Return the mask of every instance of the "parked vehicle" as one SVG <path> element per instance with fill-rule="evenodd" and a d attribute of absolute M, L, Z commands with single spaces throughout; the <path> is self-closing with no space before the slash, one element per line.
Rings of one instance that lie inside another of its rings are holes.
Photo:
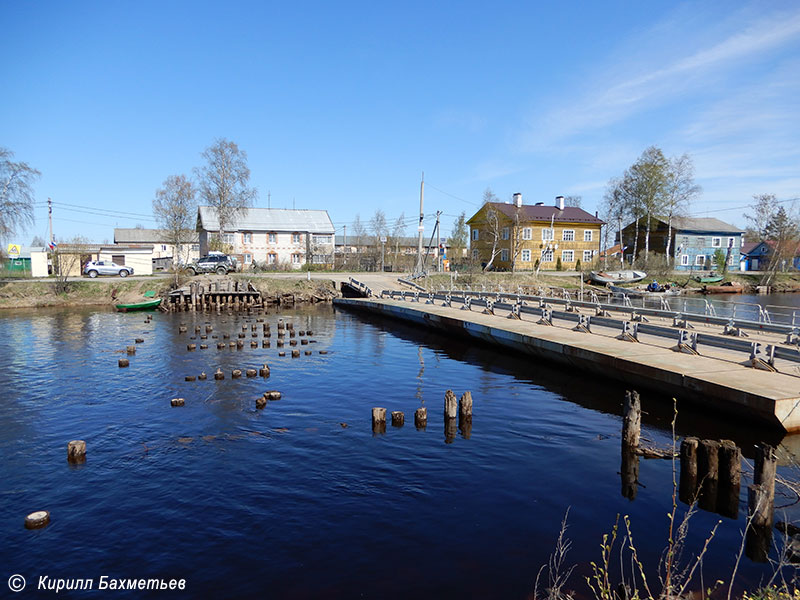
<path fill-rule="evenodd" d="M 85 264 L 83 271 L 83 274 L 91 278 L 94 278 L 100 275 L 118 275 L 121 277 L 126 277 L 129 275 L 133 275 L 134 269 L 131 267 L 117 264 L 111 261 L 90 261 Z"/>
<path fill-rule="evenodd" d="M 228 273 L 236 270 L 235 263 L 232 258 L 227 255 L 214 253 L 199 259 L 189 264 L 185 267 L 185 271 L 192 276 L 202 273 L 216 273 L 220 275 L 225 275 Z"/>

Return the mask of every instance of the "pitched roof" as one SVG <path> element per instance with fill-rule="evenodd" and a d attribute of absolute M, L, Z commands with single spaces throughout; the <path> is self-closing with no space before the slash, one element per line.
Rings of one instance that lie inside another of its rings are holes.
<path fill-rule="evenodd" d="M 114 228 L 114 241 L 116 244 L 169 243 L 165 241 L 169 236 L 164 230 L 156 229 L 134 228 Z M 190 243 L 197 243 L 199 239 L 198 233 L 194 231 L 190 233 L 189 240 Z"/>
<path fill-rule="evenodd" d="M 678 230 L 685 231 L 690 231 L 716 233 L 716 232 L 727 233 L 743 233 L 741 229 L 715 218 L 695 218 L 677 217 L 673 219 L 673 227 Z"/>
<path fill-rule="evenodd" d="M 335 229 L 326 210 L 286 209 L 250 208 L 238 212 L 227 227 L 230 231 L 264 231 L 305 232 L 325 234 L 333 234 Z M 198 225 L 208 231 L 219 231 L 219 226 L 216 208 L 201 205 L 198 209 Z"/>
<path fill-rule="evenodd" d="M 551 218 L 554 223 L 563 223 L 565 222 L 595 224 L 599 225 L 605 222 L 582 209 L 577 207 L 566 207 L 560 210 L 557 206 L 551 205 L 527 205 L 523 204 L 519 209 L 520 213 L 520 219 L 525 222 L 530 221 L 551 222 Z M 487 203 L 497 210 L 510 218 L 514 217 L 517 207 L 513 204 L 491 202 L 493 203 Z"/>

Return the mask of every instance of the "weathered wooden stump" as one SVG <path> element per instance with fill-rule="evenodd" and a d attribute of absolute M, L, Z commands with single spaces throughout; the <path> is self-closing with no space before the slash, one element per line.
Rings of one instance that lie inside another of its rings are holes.
<path fill-rule="evenodd" d="M 136 353 L 136 346 L 134 345 L 128 345 L 126 348 L 126 350 L 127 354 L 131 355 Z"/>
<path fill-rule="evenodd" d="M 208 344 L 200 344 L 199 348 L 202 350 L 208 349 Z"/>
<path fill-rule="evenodd" d="M 201 372 L 198 376 L 198 380 L 206 380 L 207 378 L 207 376 L 205 372 Z"/>
<path fill-rule="evenodd" d="M 401 411 L 391 411 L 391 421 L 393 427 L 402 427 L 404 424 L 404 413 Z"/>
<path fill-rule="evenodd" d="M 246 336 L 247 335 L 243 333 L 239 333 L 238 336 L 239 339 L 244 339 Z"/>
<path fill-rule="evenodd" d="M 313 334 L 314 333 L 310 330 L 307 330 L 306 333 L 307 336 L 312 336 Z"/>
<path fill-rule="evenodd" d="M 300 356 L 300 351 L 296 349 L 293 349 L 291 352 L 291 356 L 294 358 L 296 358 Z"/>
<path fill-rule="evenodd" d="M 269 365 L 265 364 L 260 368 L 259 373 L 259 375 L 263 377 L 269 377 L 270 375 L 270 370 Z"/>
<path fill-rule="evenodd" d="M 719 486 L 717 504 L 717 512 L 722 515 L 734 519 L 738 518 L 741 474 L 741 451 L 732 440 L 722 440 L 719 449 Z"/>
<path fill-rule="evenodd" d="M 230 339 L 230 334 L 228 333 L 224 333 L 223 335 L 223 339 Z"/>
<path fill-rule="evenodd" d="M 278 347 L 282 347 L 284 346 L 284 342 L 283 340 L 279 338 L 276 343 L 277 348 Z"/>
<path fill-rule="evenodd" d="M 187 375 L 186 377 L 185 375 L 185 381 L 190 382 L 192 382 L 196 380 L 196 376 L 191 375 Z"/>
<path fill-rule="evenodd" d="M 271 390 L 266 392 L 262 395 L 268 400 L 273 401 L 280 400 L 282 396 L 281 392 L 276 390 Z"/>
<path fill-rule="evenodd" d="M 258 371 L 255 369 L 247 369 L 245 373 L 248 378 L 256 377 L 258 375 Z"/>
<path fill-rule="evenodd" d="M 232 378 L 235 379 L 240 378 L 242 374 L 242 371 L 239 369 L 236 369 L 232 370 Z"/>
<path fill-rule="evenodd" d="M 461 397 L 459 401 L 459 423 L 462 424 L 472 421 L 473 401 L 470 391 L 466 391 Z"/>
<path fill-rule="evenodd" d="M 304 339 L 306 338 L 300 340 L 301 345 L 308 345 L 308 339 Z"/>
<path fill-rule="evenodd" d="M 129 361 L 128 359 L 120 358 L 118 361 L 118 365 L 120 368 L 124 368 L 129 366 Z"/>
<path fill-rule="evenodd" d="M 372 429 L 374 433 L 384 433 L 386 428 L 386 408 L 378 407 L 372 407 Z"/>
<path fill-rule="evenodd" d="M 754 473 L 753 482 L 748 491 L 748 513 L 751 517 L 753 526 L 772 527 L 774 516 L 774 493 L 777 462 L 777 457 L 774 447 L 766 444 L 759 444 L 756 449 L 754 464 Z"/>
<path fill-rule="evenodd" d="M 256 348 L 259 346 L 258 341 L 254 341 L 256 340 L 252 341 L 251 340 L 250 347 L 252 348 Z"/>
<path fill-rule="evenodd" d="M 213 331 L 213 327 L 210 325 L 206 325 L 205 327 L 205 331 L 206 333 L 210 333 Z"/>
<path fill-rule="evenodd" d="M 623 444 L 621 450 L 621 467 L 620 471 L 621 477 L 621 492 L 622 496 L 632 501 L 636 498 L 638 490 L 639 458 L 635 451 L 635 447 L 626 446 Z"/>
<path fill-rule="evenodd" d="M 185 399 L 183 398 L 175 398 L 171 399 L 171 406 L 174 407 L 181 407 L 185 405 Z"/>
<path fill-rule="evenodd" d="M 262 341 L 262 348 L 270 348 L 271 344 L 270 345 L 270 341 L 265 339 L 265 340 Z"/>
<path fill-rule="evenodd" d="M 224 378 L 224 374 L 221 369 L 222 368 L 219 368 L 215 371 L 214 376 L 215 380 L 223 380 Z"/>
<path fill-rule="evenodd" d="M 641 420 L 641 407 L 639 394 L 635 391 L 626 391 L 623 413 L 622 432 L 622 446 L 629 448 L 637 448 L 640 442 Z"/>
<path fill-rule="evenodd" d="M 73 440 L 68 443 L 67 456 L 68 462 L 73 463 L 81 463 L 85 462 L 86 456 L 86 442 L 83 440 Z"/>
<path fill-rule="evenodd" d="M 451 390 L 447 390 L 445 394 L 444 407 L 444 415 L 446 419 L 454 419 L 457 417 L 458 401 L 456 396 Z"/>
<path fill-rule="evenodd" d="M 307 350 L 303 353 L 307 356 L 309 356 L 313 354 L 314 353 L 310 350 Z"/>
<path fill-rule="evenodd" d="M 218 342 L 217 345 L 217 349 L 222 349 L 226 348 L 227 344 L 224 342 Z"/>
<path fill-rule="evenodd" d="M 36 511 L 26 516 L 25 521 L 25 527 L 28 529 L 35 529 L 42 528 L 48 525 L 50 521 L 50 513 L 47 511 Z"/>
<path fill-rule="evenodd" d="M 328 353 L 328 351 L 326 350 L 321 350 L 320 349 L 319 354 L 324 355 Z"/>
<path fill-rule="evenodd" d="M 237 345 L 236 342 L 232 341 L 228 343 L 228 347 L 231 349 L 236 348 Z"/>
<path fill-rule="evenodd" d="M 263 397 L 260 397 L 256 398 L 255 404 L 257 409 L 264 409 L 267 403 L 267 399 L 262 396 Z"/>
<path fill-rule="evenodd" d="M 209 336 L 204 334 L 200 336 L 201 341 L 202 340 L 207 340 Z"/>
<path fill-rule="evenodd" d="M 238 349 L 242 349 L 244 346 L 244 344 L 243 340 L 238 340 L 236 343 L 236 348 Z"/>
<path fill-rule="evenodd" d="M 699 441 L 696 437 L 687 437 L 682 441 L 680 449 L 680 472 L 679 495 L 680 500 L 685 503 L 691 505 L 697 500 L 698 469 L 697 456 Z"/>
<path fill-rule="evenodd" d="M 278 354 L 279 357 L 285 357 L 286 355 L 285 351 L 280 351 Z"/>
<path fill-rule="evenodd" d="M 415 414 L 415 427 L 418 429 L 424 429 L 427 425 L 427 408 L 421 407 L 416 409 Z"/>
<path fill-rule="evenodd" d="M 134 342 L 137 344 L 139 344 L 144 343 L 144 339 L 142 338 L 135 338 Z"/>
<path fill-rule="evenodd" d="M 701 440 L 698 449 L 698 479 L 700 483 L 700 493 L 698 505 L 704 510 L 715 512 L 716 508 L 719 480 L 719 442 L 715 440 Z"/>
<path fill-rule="evenodd" d="M 196 344 L 192 343 L 193 344 L 187 344 L 187 349 L 188 351 L 192 351 L 196 349 Z"/>

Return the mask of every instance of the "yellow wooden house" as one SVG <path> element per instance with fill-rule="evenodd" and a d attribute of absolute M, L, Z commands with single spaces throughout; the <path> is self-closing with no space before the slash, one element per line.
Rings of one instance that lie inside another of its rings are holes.
<path fill-rule="evenodd" d="M 602 220 L 580 208 L 566 207 L 562 196 L 557 197 L 554 205 L 546 205 L 542 202 L 531 205 L 522 204 L 522 194 L 515 194 L 512 203 L 487 203 L 467 221 L 470 231 L 470 257 L 484 266 L 491 260 L 493 246 L 497 249 L 491 267 L 497 269 L 534 270 L 540 260 L 540 268 L 544 270 L 555 270 L 559 258 L 563 270 L 574 270 L 579 260 L 582 267 L 589 267 L 599 257 Z"/>

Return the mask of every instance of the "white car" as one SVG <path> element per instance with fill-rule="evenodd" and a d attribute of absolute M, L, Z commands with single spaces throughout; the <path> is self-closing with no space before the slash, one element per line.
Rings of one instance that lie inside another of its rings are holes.
<path fill-rule="evenodd" d="M 111 261 L 88 261 L 84 267 L 83 273 L 92 279 L 100 275 L 118 275 L 121 277 L 126 277 L 133 274 L 133 269 L 134 268 L 122 265 L 118 265 Z"/>

